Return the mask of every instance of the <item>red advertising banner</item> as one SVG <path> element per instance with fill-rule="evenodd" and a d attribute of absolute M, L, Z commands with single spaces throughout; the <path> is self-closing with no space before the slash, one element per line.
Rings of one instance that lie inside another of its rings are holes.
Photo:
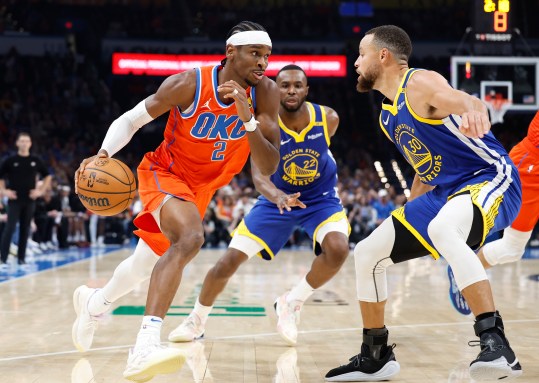
<path fill-rule="evenodd" d="M 119 53 L 114 53 L 112 59 L 112 73 L 118 75 L 125 75 L 129 74 L 138 75 L 167 76 L 188 70 L 197 67 L 218 64 L 224 57 L 224 55 L 181 55 L 159 54 Z M 300 66 L 306 73 L 309 77 L 342 77 L 346 76 L 346 56 L 342 55 L 272 55 L 269 61 L 269 65 L 266 71 L 266 76 L 275 76 L 280 69 L 286 65 L 293 64 Z"/>

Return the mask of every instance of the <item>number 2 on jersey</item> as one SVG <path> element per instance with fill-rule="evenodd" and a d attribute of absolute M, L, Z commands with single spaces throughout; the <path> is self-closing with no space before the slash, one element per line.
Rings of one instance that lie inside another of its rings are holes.
<path fill-rule="evenodd" d="M 211 160 L 214 161 L 222 161 L 224 158 L 224 153 L 223 153 L 226 149 L 226 141 L 219 141 L 214 144 L 215 150 L 213 151 Z"/>

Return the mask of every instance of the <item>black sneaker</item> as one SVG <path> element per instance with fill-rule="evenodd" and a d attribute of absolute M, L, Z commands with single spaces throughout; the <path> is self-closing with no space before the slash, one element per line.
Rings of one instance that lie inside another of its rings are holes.
<path fill-rule="evenodd" d="M 325 377 L 325 381 L 336 382 L 356 382 L 389 380 L 400 371 L 400 366 L 395 357 L 393 350 L 395 344 L 383 347 L 382 352 L 383 356 L 379 361 L 363 355 L 369 355 L 368 346 L 362 343 L 361 353 L 351 358 L 350 363 L 333 369 L 328 372 Z"/>
<path fill-rule="evenodd" d="M 509 380 L 522 375 L 522 369 L 520 364 L 508 342 L 504 337 L 496 333 L 488 332 L 482 333 L 479 341 L 471 341 L 467 344 L 471 346 L 480 346 L 481 350 L 476 359 L 471 362 L 469 369 L 471 378 L 477 381 L 496 380 Z"/>

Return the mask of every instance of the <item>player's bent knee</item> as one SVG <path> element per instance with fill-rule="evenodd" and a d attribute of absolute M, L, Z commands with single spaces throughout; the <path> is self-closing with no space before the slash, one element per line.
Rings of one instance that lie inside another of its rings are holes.
<path fill-rule="evenodd" d="M 342 265 L 346 259 L 349 253 L 348 241 L 341 237 L 329 239 L 331 238 L 326 237 L 324 244 L 324 253 L 328 262 L 333 266 L 338 267 Z"/>
<path fill-rule="evenodd" d="M 376 253 L 370 248 L 368 238 L 362 241 L 361 241 L 355 246 L 354 251 L 354 257 L 356 269 L 367 270 L 372 270 L 377 262 Z"/>
<path fill-rule="evenodd" d="M 440 242 L 444 240 L 445 237 L 447 237 L 447 223 L 442 220 L 438 218 L 434 218 L 429 224 L 427 230 L 429 236 L 432 241 L 435 245 Z"/>
<path fill-rule="evenodd" d="M 202 231 L 196 230 L 192 230 L 183 234 L 176 241 L 172 242 L 169 251 L 170 255 L 192 258 L 196 255 L 202 246 L 204 242 L 204 235 Z"/>
<path fill-rule="evenodd" d="M 228 253 L 222 258 L 218 261 L 212 270 L 214 277 L 219 278 L 229 278 L 236 272 L 238 268 L 244 261 L 248 259 L 246 255 L 240 252 L 235 252 L 231 253 Z"/>
<path fill-rule="evenodd" d="M 519 261 L 523 256 L 528 239 L 526 235 L 522 235 L 522 239 L 515 236 L 511 236 L 512 233 L 506 230 L 504 237 L 496 241 L 488 243 L 484 248 L 483 251 L 485 258 L 490 265 L 502 264 Z"/>

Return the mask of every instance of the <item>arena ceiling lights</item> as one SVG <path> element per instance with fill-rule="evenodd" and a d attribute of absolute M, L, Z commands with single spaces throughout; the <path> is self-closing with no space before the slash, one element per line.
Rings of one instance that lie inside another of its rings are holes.
<path fill-rule="evenodd" d="M 119 53 L 113 53 L 112 58 L 112 73 L 116 75 L 138 75 L 167 76 L 188 70 L 198 67 L 218 64 L 225 57 L 222 55 L 181 55 L 159 54 Z M 271 76 L 275 76 L 280 69 L 286 65 L 291 64 L 295 64 L 303 68 L 307 75 L 311 77 L 346 77 L 346 55 L 271 55 L 266 75 Z"/>

